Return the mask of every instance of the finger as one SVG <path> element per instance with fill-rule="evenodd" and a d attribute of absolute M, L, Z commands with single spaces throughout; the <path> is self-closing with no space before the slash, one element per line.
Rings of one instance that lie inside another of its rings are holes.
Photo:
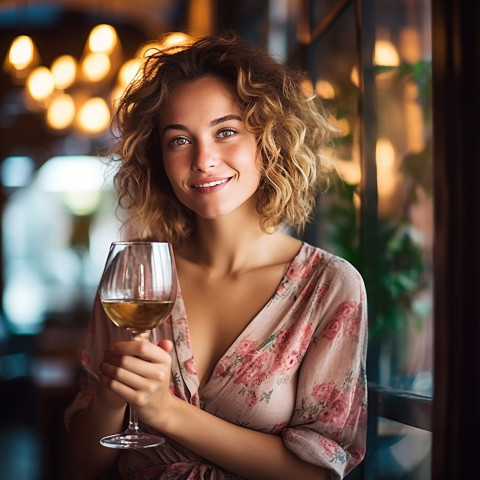
<path fill-rule="evenodd" d="M 127 403 L 131 403 L 136 391 L 128 385 L 125 384 L 105 374 L 101 376 L 101 381 L 104 386 L 110 391 L 114 394 L 120 397 Z"/>
<path fill-rule="evenodd" d="M 144 390 L 151 391 L 161 387 L 165 382 L 169 381 L 169 374 L 171 366 L 170 356 L 167 361 L 162 363 L 153 363 L 137 357 L 129 356 L 114 356 L 112 362 L 106 361 L 101 365 L 101 371 L 110 378 L 125 384 L 137 390 Z"/>
<path fill-rule="evenodd" d="M 162 339 L 157 345 L 168 353 L 170 353 L 173 348 L 173 342 L 169 340 L 165 339 Z"/>
<path fill-rule="evenodd" d="M 124 368 L 119 367 L 108 363 L 104 363 L 101 368 L 102 370 L 102 383 L 115 392 L 121 395 L 129 401 L 125 395 L 131 395 L 136 391 L 141 391 L 147 387 L 151 388 L 147 379 L 141 375 Z"/>
<path fill-rule="evenodd" d="M 104 373 L 101 377 L 101 381 L 109 390 L 123 398 L 126 402 L 136 406 L 143 407 L 151 403 L 158 404 L 155 398 L 159 398 L 158 395 L 169 391 L 169 383 L 170 377 L 168 372 L 158 367 L 151 378 L 137 375 L 127 370 L 109 364 L 105 364 L 101 366 Z"/>
<path fill-rule="evenodd" d="M 151 362 L 156 362 L 160 363 L 166 360 L 169 356 L 164 349 L 147 341 L 130 341 L 126 342 L 119 342 L 112 344 L 106 352 L 107 355 L 128 356 L 135 356 Z"/>

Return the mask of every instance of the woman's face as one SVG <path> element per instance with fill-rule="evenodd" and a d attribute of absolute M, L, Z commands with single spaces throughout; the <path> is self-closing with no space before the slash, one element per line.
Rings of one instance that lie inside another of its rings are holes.
<path fill-rule="evenodd" d="M 165 171 L 177 197 L 184 205 L 201 217 L 212 219 L 226 215 L 243 206 L 251 208 L 254 203 L 261 176 L 256 160 L 256 140 L 253 134 L 246 129 L 240 108 L 235 99 L 233 89 L 217 77 L 207 76 L 175 87 L 160 113 L 160 140 Z"/>

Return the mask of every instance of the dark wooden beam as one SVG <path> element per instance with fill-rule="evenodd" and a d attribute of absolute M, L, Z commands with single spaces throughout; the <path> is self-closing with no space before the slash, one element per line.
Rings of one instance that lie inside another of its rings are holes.
<path fill-rule="evenodd" d="M 478 466 L 475 461 L 478 455 L 480 420 L 480 284 L 478 278 L 480 270 L 480 159 L 478 143 L 480 128 L 479 116 L 480 54 L 480 30 L 478 26 L 480 7 L 478 0 L 446 0 L 432 2 L 433 74 L 433 105 L 435 208 L 434 287 L 435 345 L 432 478 L 436 480 L 467 479 L 478 478 Z"/>

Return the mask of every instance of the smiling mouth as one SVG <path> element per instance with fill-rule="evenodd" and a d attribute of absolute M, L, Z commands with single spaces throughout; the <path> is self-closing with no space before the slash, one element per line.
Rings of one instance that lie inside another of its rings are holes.
<path fill-rule="evenodd" d="M 231 178 L 227 178 L 227 179 L 216 181 L 195 185 L 192 187 L 197 189 L 201 188 L 205 188 L 217 186 L 228 182 L 230 179 Z"/>

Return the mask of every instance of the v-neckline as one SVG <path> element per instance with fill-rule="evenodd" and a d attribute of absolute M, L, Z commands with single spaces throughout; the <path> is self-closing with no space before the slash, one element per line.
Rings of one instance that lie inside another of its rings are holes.
<path fill-rule="evenodd" d="M 212 378 L 220 363 L 228 356 L 231 351 L 247 333 L 262 315 L 271 303 L 287 279 L 287 274 L 297 262 L 306 247 L 306 243 L 302 242 L 301 246 L 293 258 L 288 264 L 286 269 L 273 294 L 258 312 L 232 342 L 222 355 L 219 357 L 206 381 L 201 386 L 200 381 L 196 368 L 194 355 L 190 340 L 190 333 L 187 315 L 179 282 L 178 287 L 177 301 L 181 302 L 180 306 L 179 317 L 184 320 L 184 325 L 183 334 L 185 338 L 178 339 L 179 332 L 178 328 L 173 330 L 175 342 L 178 340 L 183 343 L 181 351 L 183 353 L 179 359 L 180 365 L 188 362 L 189 366 L 186 370 L 187 375 L 191 381 L 187 381 L 184 374 L 184 380 L 189 389 L 192 396 L 198 394 L 208 386 Z M 181 371 L 184 371 L 181 365 Z"/>

